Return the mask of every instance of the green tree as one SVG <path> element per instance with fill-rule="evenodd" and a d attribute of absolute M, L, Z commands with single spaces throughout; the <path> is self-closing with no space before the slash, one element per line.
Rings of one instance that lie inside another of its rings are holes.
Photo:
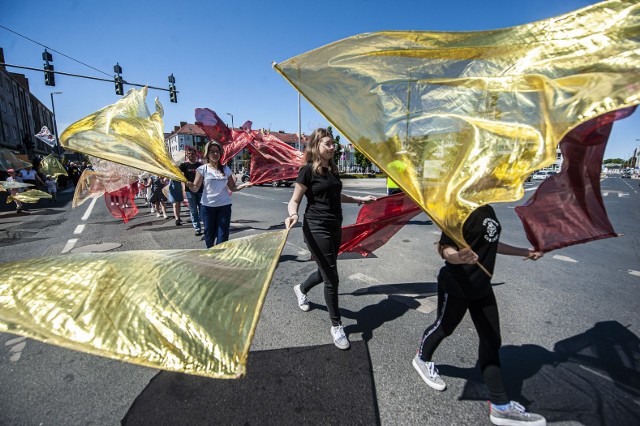
<path fill-rule="evenodd" d="M 372 164 L 370 160 L 356 148 L 355 153 L 355 160 L 356 164 L 360 166 L 363 170 L 364 171 L 371 167 Z"/>
<path fill-rule="evenodd" d="M 343 149 L 341 144 L 340 143 L 340 135 L 334 137 L 335 145 L 335 149 L 333 158 L 334 158 L 335 163 L 339 165 L 339 162 L 342 155 Z M 327 126 L 327 130 L 331 135 L 333 138 L 333 131 L 332 126 Z"/>

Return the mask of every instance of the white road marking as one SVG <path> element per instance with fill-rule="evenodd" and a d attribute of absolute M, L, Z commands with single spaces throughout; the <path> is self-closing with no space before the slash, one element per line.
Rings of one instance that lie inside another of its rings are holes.
<path fill-rule="evenodd" d="M 67 243 L 61 252 L 61 254 L 67 253 L 72 250 L 78 239 L 69 239 Z"/>
<path fill-rule="evenodd" d="M 609 193 L 607 192 L 603 192 L 602 195 L 603 196 L 605 197 L 608 196 Z"/>
<path fill-rule="evenodd" d="M 286 244 L 290 245 L 298 250 L 298 255 L 309 255 L 310 253 L 309 251 L 305 249 L 295 245 L 289 242 L 286 242 Z"/>
<path fill-rule="evenodd" d="M 553 258 L 559 260 L 575 263 L 578 263 L 578 261 L 574 259 L 567 256 L 559 255 L 554 255 Z"/>
<path fill-rule="evenodd" d="M 538 188 L 536 187 L 532 187 L 530 188 L 525 188 L 525 192 L 532 191 L 536 190 Z"/>
<path fill-rule="evenodd" d="M 73 233 L 76 234 L 81 234 L 83 231 L 85 227 L 85 225 L 83 224 L 81 224 L 77 226 Z"/>
<path fill-rule="evenodd" d="M 18 337 L 5 342 L 5 346 L 11 346 L 9 350 L 11 354 L 10 359 L 11 362 L 17 362 L 20 358 L 22 352 L 26 345 L 26 337 Z"/>
<path fill-rule="evenodd" d="M 619 198 L 628 197 L 629 195 L 628 193 L 624 193 L 620 192 L 621 193 L 618 193 Z"/>
<path fill-rule="evenodd" d="M 234 195 L 235 197 L 236 195 L 250 197 L 258 199 L 266 200 L 270 200 L 272 201 L 275 199 L 258 195 L 242 192 L 235 192 Z"/>
<path fill-rule="evenodd" d="M 640 271 L 632 270 L 628 270 L 629 275 L 640 276 Z"/>
<path fill-rule="evenodd" d="M 85 221 L 89 218 L 89 217 L 96 202 L 97 202 L 98 198 L 93 198 L 91 202 L 91 203 L 87 209 L 87 210 L 80 220 Z"/>

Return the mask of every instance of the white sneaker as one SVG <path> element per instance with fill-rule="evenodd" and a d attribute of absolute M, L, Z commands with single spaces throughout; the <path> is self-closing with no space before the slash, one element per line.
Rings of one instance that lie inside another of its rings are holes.
<path fill-rule="evenodd" d="M 349 349 L 350 343 L 345 333 L 342 324 L 337 326 L 331 326 L 331 333 L 334 340 L 335 346 L 342 350 Z"/>
<path fill-rule="evenodd" d="M 301 288 L 300 290 L 301 285 L 299 284 L 295 286 L 294 287 L 294 292 L 297 298 L 298 304 L 300 309 L 305 312 L 310 310 L 310 307 L 308 299 L 306 294 L 302 293 Z"/>
<path fill-rule="evenodd" d="M 161 214 L 160 213 L 156 213 L 156 217 L 159 217 L 157 218 L 161 217 Z"/>
<path fill-rule="evenodd" d="M 420 375 L 425 382 L 431 387 L 436 390 L 441 391 L 446 389 L 446 384 L 440 377 L 438 371 L 433 362 L 424 362 L 416 353 L 416 355 L 412 362 L 413 366 Z"/>

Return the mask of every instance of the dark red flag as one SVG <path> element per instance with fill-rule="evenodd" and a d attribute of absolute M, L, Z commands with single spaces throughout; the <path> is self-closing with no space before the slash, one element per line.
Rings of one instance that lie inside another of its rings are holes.
<path fill-rule="evenodd" d="M 364 205 L 360 210 L 355 224 L 344 226 L 342 230 L 342 243 L 338 253 L 356 252 L 361 254 L 365 257 L 386 243 L 394 235 L 411 219 L 421 212 L 420 208 L 408 197 L 403 193 L 379 198 L 375 201 Z"/>
<path fill-rule="evenodd" d="M 125 224 L 139 212 L 134 200 L 134 196 L 129 185 L 116 191 L 105 193 L 105 201 L 108 209 L 114 218 L 122 218 Z"/>
<path fill-rule="evenodd" d="M 602 162 L 606 146 L 614 121 L 631 115 L 636 107 L 619 110 L 599 116 L 575 128 L 562 139 L 560 146 L 564 160 L 560 172 L 546 179 L 539 187 L 533 196 L 523 205 L 515 209 L 523 224 L 527 237 L 535 249 L 546 252 L 571 245 L 617 236 L 607 216 L 600 190 L 600 181 Z"/>
<path fill-rule="evenodd" d="M 302 152 L 283 142 L 276 137 L 270 134 L 262 134 L 256 131 L 251 132 L 253 137 L 251 142 L 247 147 L 251 153 L 250 182 L 255 185 L 262 183 L 280 180 L 295 180 L 302 165 L 304 156 Z"/>
<path fill-rule="evenodd" d="M 232 135 L 231 130 L 219 117 L 213 110 L 206 108 L 195 108 L 195 124 L 202 128 L 210 140 L 215 140 L 224 144 L 232 140 Z"/>

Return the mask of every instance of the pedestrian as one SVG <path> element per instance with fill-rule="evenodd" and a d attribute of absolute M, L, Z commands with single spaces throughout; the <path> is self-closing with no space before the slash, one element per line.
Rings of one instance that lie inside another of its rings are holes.
<path fill-rule="evenodd" d="M 406 172 L 407 166 L 402 160 L 397 159 L 387 164 L 388 168 L 402 175 Z M 394 180 L 387 176 L 386 183 L 387 195 L 392 195 L 403 192 L 401 189 Z"/>
<path fill-rule="evenodd" d="M 44 183 L 36 171 L 32 167 L 31 165 L 27 165 L 24 169 L 20 170 L 20 176 L 23 182 L 34 185 L 35 188 L 39 184 L 45 187 Z"/>
<path fill-rule="evenodd" d="M 493 424 L 502 425 L 519 425 L 540 426 L 546 424 L 546 420 L 540 415 L 526 412 L 523 406 L 507 397 L 503 381 L 499 353 L 501 342 L 498 308 L 491 284 L 491 277 L 477 265 L 481 265 L 492 275 L 497 254 L 520 256 L 534 260 L 541 258 L 544 253 L 530 249 L 511 246 L 499 241 L 501 230 L 501 226 L 492 207 L 488 204 L 475 209 L 463 225 L 463 236 L 469 247 L 461 248 L 443 232 L 437 245 L 438 252 L 445 262 L 437 277 L 438 287 L 437 317 L 434 323 L 425 330 L 419 349 L 412 363 L 415 368 L 427 385 L 442 392 L 446 387 L 433 361 L 434 352 L 443 339 L 452 334 L 467 312 L 469 312 L 479 338 L 479 366 L 490 396 L 490 419 Z"/>
<path fill-rule="evenodd" d="M 163 192 L 163 189 L 166 184 L 166 180 L 159 176 L 153 175 L 148 180 L 148 184 L 151 189 L 151 195 L 149 201 L 155 208 L 157 218 L 162 216 L 166 219 L 168 218 L 166 212 L 166 208 L 165 204 L 167 200 Z"/>
<path fill-rule="evenodd" d="M 24 183 L 21 177 L 17 176 L 15 170 L 11 168 L 7 170 L 8 177 L 6 178 L 6 182 L 15 182 Z M 22 213 L 23 206 L 22 202 L 14 198 L 13 199 L 16 205 L 16 213 L 18 214 Z M 23 191 L 22 189 L 16 188 L 10 188 L 10 196 L 14 196 Z"/>
<path fill-rule="evenodd" d="M 184 201 L 183 190 L 182 182 L 174 180 L 170 180 L 168 188 L 168 200 L 172 205 L 173 214 L 175 219 L 175 223 L 177 226 L 181 226 L 182 222 L 180 218 L 181 203 Z"/>
<path fill-rule="evenodd" d="M 47 175 L 45 181 L 47 192 L 52 196 L 51 201 L 52 203 L 56 201 L 57 189 L 57 183 L 55 179 L 51 175 Z"/>
<path fill-rule="evenodd" d="M 201 200 L 203 189 L 202 185 L 196 192 L 190 191 L 188 183 L 185 187 L 186 196 L 188 201 L 191 221 L 196 236 L 202 235 L 201 226 Z M 180 164 L 179 167 L 185 177 L 190 183 L 194 182 L 197 168 L 203 165 L 201 162 L 197 161 L 196 150 L 191 147 L 186 147 L 186 161 Z"/>
<path fill-rule="evenodd" d="M 294 287 L 299 309 L 308 312 L 310 308 L 307 293 L 320 283 L 324 283 L 324 295 L 331 323 L 330 331 L 335 345 L 340 349 L 348 349 L 350 344 L 342 325 L 338 299 L 338 291 L 339 279 L 337 267 L 337 258 L 341 240 L 342 212 L 342 202 L 363 204 L 375 200 L 374 196 L 354 197 L 342 193 L 342 183 L 338 175 L 338 169 L 333 158 L 335 147 L 333 136 L 327 129 L 320 128 L 313 131 L 305 151 L 305 164 L 299 171 L 292 196 L 288 204 L 288 216 L 285 220 L 286 229 L 290 229 L 299 219 L 298 212 L 302 196 L 306 197 L 307 201 L 302 228 L 305 241 L 317 265 L 317 269 L 304 282 Z"/>
<path fill-rule="evenodd" d="M 202 185 L 201 209 L 204 228 L 204 235 L 206 247 L 208 248 L 226 241 L 229 239 L 232 200 L 231 193 L 251 186 L 250 182 L 236 186 L 235 178 L 230 168 L 220 162 L 223 155 L 223 145 L 216 141 L 209 141 L 205 147 L 204 154 L 205 164 L 197 168 L 194 183 L 188 183 L 187 187 L 193 192 L 197 192 Z"/>

